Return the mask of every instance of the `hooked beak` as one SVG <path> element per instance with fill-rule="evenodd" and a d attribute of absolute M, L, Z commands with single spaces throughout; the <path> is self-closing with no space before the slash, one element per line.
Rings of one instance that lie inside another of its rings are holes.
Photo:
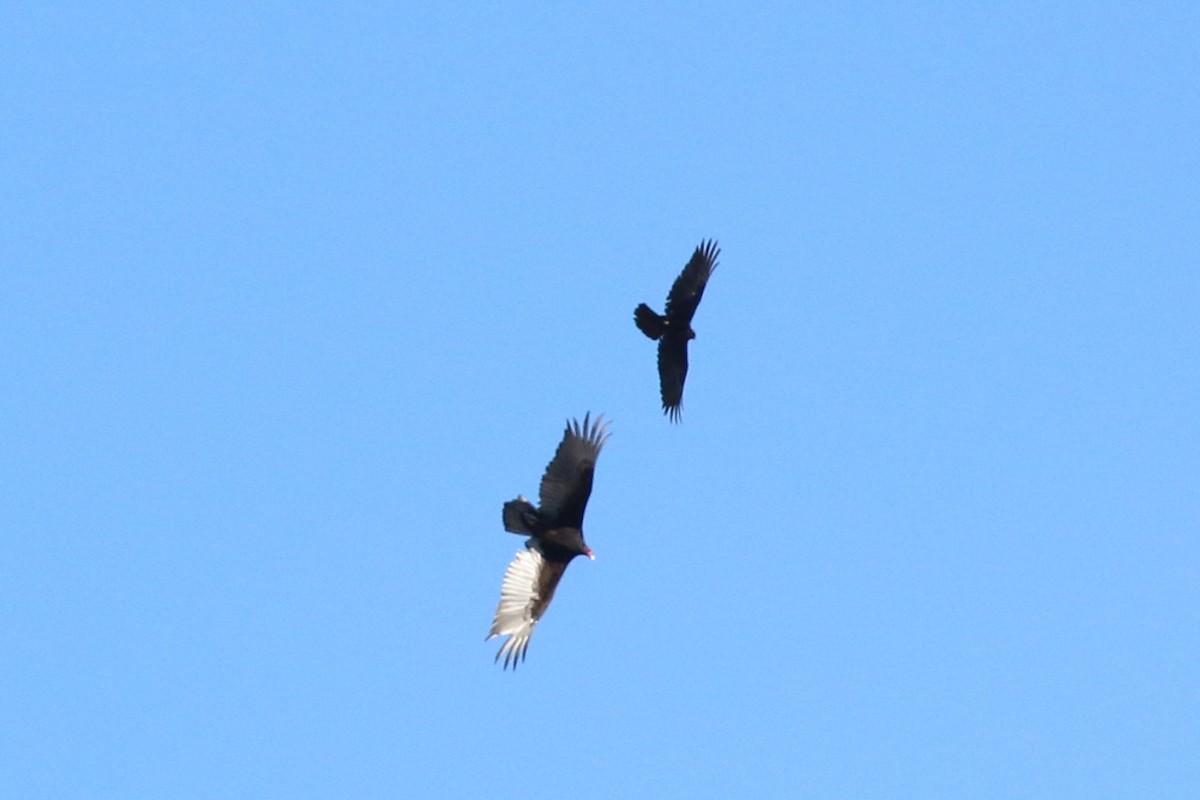
<path fill-rule="evenodd" d="M 591 560 L 596 560 L 592 550 L 589 548 L 585 547 L 584 554 Z"/>

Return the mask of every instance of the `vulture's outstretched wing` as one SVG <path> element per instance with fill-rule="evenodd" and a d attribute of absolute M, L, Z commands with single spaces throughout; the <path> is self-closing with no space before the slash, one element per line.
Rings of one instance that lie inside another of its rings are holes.
<path fill-rule="evenodd" d="M 664 338 L 659 341 L 658 350 L 658 367 L 663 410 L 669 417 L 672 422 L 678 422 L 680 418 L 684 383 L 688 369 L 687 341 L 676 338 Z"/>
<path fill-rule="evenodd" d="M 677 329 L 690 324 L 704 292 L 707 282 L 717 265 L 716 259 L 720 255 L 720 250 L 715 240 L 710 239 L 701 243 L 695 250 L 691 258 L 675 281 L 668 296 L 665 315 Z"/>
<path fill-rule="evenodd" d="M 566 567 L 566 562 L 546 558 L 536 539 L 529 539 L 524 550 L 518 552 L 506 570 L 502 583 L 500 599 L 488 639 L 501 635 L 510 636 L 498 650 L 495 661 L 503 656 L 505 670 L 511 665 L 513 669 L 524 659 L 533 630 L 548 606 Z"/>
<path fill-rule="evenodd" d="M 683 382 L 688 376 L 688 343 L 687 339 L 665 338 L 659 340 L 659 388 L 662 393 L 662 413 L 666 414 L 673 422 L 679 422 L 679 415 L 683 410 Z"/>
<path fill-rule="evenodd" d="M 585 509 L 592 487 L 595 463 L 609 433 L 601 414 L 589 427 L 590 411 L 581 425 L 577 419 L 568 422 L 563 438 L 545 472 L 540 485 L 540 514 L 551 524 L 557 527 L 581 528 Z"/>

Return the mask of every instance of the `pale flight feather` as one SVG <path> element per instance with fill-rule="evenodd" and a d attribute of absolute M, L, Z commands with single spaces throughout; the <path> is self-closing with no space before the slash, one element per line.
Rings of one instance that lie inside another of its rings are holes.
<path fill-rule="evenodd" d="M 539 575 L 545 562 L 536 539 L 530 538 L 525 549 L 518 552 L 506 570 L 502 583 L 501 594 L 494 621 L 487 639 L 500 635 L 509 635 L 497 653 L 495 661 L 503 656 L 506 669 L 511 664 L 515 667 L 518 661 L 523 660 L 534 628 L 538 620 L 534 615 L 534 608 L 539 599 L 538 588 Z"/>

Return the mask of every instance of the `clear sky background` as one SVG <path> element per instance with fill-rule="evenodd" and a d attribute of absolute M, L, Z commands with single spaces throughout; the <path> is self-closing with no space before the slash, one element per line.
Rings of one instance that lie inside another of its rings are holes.
<path fill-rule="evenodd" d="M 1200 797 L 1200 13 L 1194 3 L 903 3 L 525 5 L 456 11 L 447 4 L 8 4 L 0 14 L 0 448 L 0 796 L 15 798 L 213 798 Z M 522 540 L 501 530 L 501 502 L 535 491 L 567 418 L 592 410 L 614 419 L 585 524 L 597 561 L 573 563 L 516 674 L 492 664 L 497 642 L 485 642 L 504 570 Z M 661 416 L 652 346 L 631 323 L 638 301 L 658 306 L 695 245 L 716 236 L 724 254 L 698 313 L 682 425 Z"/>

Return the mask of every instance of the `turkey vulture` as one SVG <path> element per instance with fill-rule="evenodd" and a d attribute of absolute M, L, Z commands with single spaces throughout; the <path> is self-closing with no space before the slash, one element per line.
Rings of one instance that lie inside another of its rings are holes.
<path fill-rule="evenodd" d="M 584 513 L 592 488 L 596 460 L 609 435 L 602 415 L 589 425 L 590 412 L 581 424 L 576 420 L 569 421 L 553 458 L 547 467 L 540 485 L 540 506 L 535 508 L 524 496 L 519 496 L 503 505 L 502 520 L 506 531 L 530 536 L 508 567 L 503 578 L 500 601 L 487 639 L 500 635 L 509 635 L 496 654 L 495 661 L 503 655 L 505 670 L 523 660 L 534 628 L 546 610 L 569 563 L 577 555 L 595 556 L 584 540 L 582 525 Z"/>
<path fill-rule="evenodd" d="M 658 341 L 658 367 L 663 410 L 674 423 L 680 420 L 683 388 L 688 368 L 687 350 L 689 341 L 696 336 L 690 324 L 711 275 L 715 269 L 720 250 L 715 240 L 706 240 L 700 244 L 673 284 L 668 296 L 664 315 L 660 316 L 644 303 L 637 305 L 634 314 L 635 325 L 648 337 Z"/>

